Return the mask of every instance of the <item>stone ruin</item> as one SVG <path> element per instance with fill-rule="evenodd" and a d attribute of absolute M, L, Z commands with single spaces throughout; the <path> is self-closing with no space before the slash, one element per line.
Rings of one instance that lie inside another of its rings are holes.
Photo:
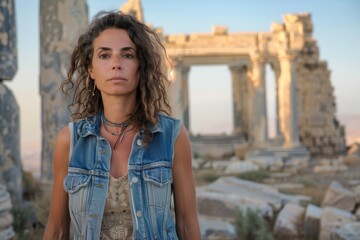
<path fill-rule="evenodd" d="M 64 97 L 59 88 L 61 83 L 67 76 L 67 70 L 71 53 L 80 32 L 88 23 L 88 18 L 86 0 L 80 0 L 74 1 L 66 0 L 62 1 L 54 0 L 40 0 L 40 86 L 42 121 L 41 125 L 42 129 L 41 176 L 42 181 L 51 183 L 53 178 L 52 171 L 53 148 L 57 132 L 63 127 L 67 125 L 70 119 L 70 114 L 67 107 L 69 103 L 64 101 Z"/>
<path fill-rule="evenodd" d="M 14 0 L 0 0 L 0 239 L 9 239 L 14 236 L 12 225 L 13 217 L 11 210 L 13 203 L 17 205 L 21 203 L 22 197 L 22 165 L 20 155 L 19 108 L 15 98 L 12 92 L 4 83 L 5 80 L 12 80 L 17 70 L 16 28 L 15 19 L 15 9 Z"/>
<path fill-rule="evenodd" d="M 342 153 L 346 150 L 344 130 L 335 115 L 335 99 L 327 63 L 320 59 L 318 44 L 312 36 L 313 27 L 310 14 L 292 14 L 284 16 L 284 23 L 277 23 L 272 25 L 270 32 L 260 33 L 229 33 L 227 27 L 214 26 L 211 33 L 167 35 L 160 29 L 156 29 L 164 43 L 173 68 L 166 66 L 172 83 L 168 91 L 174 116 L 182 120 L 185 126 L 190 129 L 188 78 L 192 65 L 205 64 L 228 64 L 232 77 L 232 83 L 234 118 L 234 129 L 232 136 L 191 136 L 194 152 L 201 155 L 213 150 L 215 154 L 224 151 L 241 155 L 245 151 L 249 157 L 260 159 L 265 156 L 287 165 L 292 164 L 291 160 L 308 159 L 309 155 L 329 155 Z M 65 77 L 69 58 L 73 44 L 82 28 L 87 25 L 87 8 L 85 0 L 75 1 L 40 0 L 40 31 L 41 50 L 40 89 L 42 109 L 42 153 L 41 178 L 43 182 L 52 182 L 52 163 L 53 147 L 57 131 L 68 123 L 69 115 L 62 95 L 58 90 L 59 85 Z M 0 0 L 0 168 L 0 237 L 10 238 L 13 234 L 11 226 L 7 224 L 12 222 L 11 205 L 22 201 L 22 166 L 20 157 L 19 108 L 11 91 L 3 82 L 14 77 L 17 67 L 16 36 L 14 0 Z M 276 139 L 269 139 L 267 135 L 267 117 L 265 83 L 265 64 L 272 66 L 276 80 L 277 98 Z M 297 206 L 303 201 L 308 201 L 302 196 L 284 196 L 265 186 L 265 193 L 270 194 L 271 206 L 283 207 L 303 215 L 304 211 L 298 207 L 281 205 L 284 201 Z M 140 0 L 129 0 L 122 10 L 144 20 Z M 260 202 L 250 203 L 247 199 L 239 201 L 248 203 L 253 207 L 262 206 L 267 215 L 275 210 Z M 215 193 L 207 193 L 205 188 L 199 190 L 199 202 L 204 196 L 217 197 Z M 232 182 L 237 180 L 227 178 L 219 181 Z M 345 226 L 346 230 L 353 229 L 353 225 Z M 333 211 L 324 207 L 323 212 Z M 329 189 L 340 187 L 336 184 Z M 352 215 L 348 219 L 354 220 Z M 354 214 L 354 209 L 349 213 Z"/>
<path fill-rule="evenodd" d="M 335 116 L 335 99 L 333 89 L 330 80 L 330 72 L 325 61 L 320 60 L 319 49 L 316 40 L 312 37 L 313 26 L 309 12 L 302 14 L 289 14 L 284 16 L 284 23 L 273 23 L 270 32 L 250 33 L 229 33 L 227 27 L 221 26 L 214 26 L 211 33 L 163 35 L 164 42 L 173 67 L 172 71 L 173 81 L 170 91 L 174 115 L 182 120 L 187 128 L 191 129 L 189 112 L 188 77 L 191 66 L 201 64 L 223 64 L 228 65 L 232 78 L 234 128 L 232 137 L 220 137 L 192 136 L 193 149 L 201 155 L 214 152 L 214 148 L 220 152 L 227 144 L 235 155 L 245 145 L 251 147 L 248 155 L 253 156 L 282 155 L 286 158 L 306 156 L 308 150 L 313 155 L 331 155 L 345 153 L 346 147 L 345 142 L 344 129 Z M 270 65 L 274 73 L 276 84 L 276 139 L 268 139 L 267 120 L 265 65 Z M 216 148 L 217 143 L 221 148 Z"/>
<path fill-rule="evenodd" d="M 340 240 L 356 240 L 360 235 L 360 181 L 353 181 L 351 188 L 347 188 L 336 181 L 332 182 L 328 189 L 320 207 L 310 203 L 311 198 L 300 195 L 289 195 L 281 193 L 276 188 L 266 185 L 252 182 L 231 177 L 224 177 L 207 186 L 197 188 L 197 198 L 199 217 L 201 228 L 202 239 L 213 239 L 212 236 L 217 235 L 222 237 L 215 239 L 229 240 L 236 239 L 236 232 L 234 222 L 236 214 L 236 209 L 240 209 L 244 212 L 251 210 L 255 212 L 268 223 L 269 229 L 277 239 Z"/>

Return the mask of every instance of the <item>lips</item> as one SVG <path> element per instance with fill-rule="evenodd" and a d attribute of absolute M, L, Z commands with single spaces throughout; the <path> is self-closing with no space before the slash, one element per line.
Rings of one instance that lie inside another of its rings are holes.
<path fill-rule="evenodd" d="M 114 82 L 119 81 L 127 81 L 125 78 L 118 76 L 114 77 L 111 78 L 107 80 L 109 81 L 116 81 Z"/>

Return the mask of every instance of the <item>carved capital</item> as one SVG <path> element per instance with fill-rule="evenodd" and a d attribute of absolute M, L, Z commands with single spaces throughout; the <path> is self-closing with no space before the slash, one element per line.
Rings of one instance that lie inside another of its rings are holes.
<path fill-rule="evenodd" d="M 263 54 L 257 53 L 252 53 L 251 55 L 250 53 L 250 58 L 252 63 L 258 63 L 258 64 L 266 62 L 266 58 Z"/>
<path fill-rule="evenodd" d="M 232 73 L 238 73 L 238 74 L 243 72 L 246 68 L 245 66 L 241 66 L 229 65 L 229 69 L 231 72 Z"/>

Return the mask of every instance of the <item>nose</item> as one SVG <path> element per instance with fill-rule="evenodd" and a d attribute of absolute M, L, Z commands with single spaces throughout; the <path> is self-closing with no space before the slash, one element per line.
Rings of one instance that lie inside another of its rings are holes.
<path fill-rule="evenodd" d="M 120 70 L 121 68 L 121 58 L 118 56 L 114 56 L 113 61 L 113 65 L 112 70 Z"/>
<path fill-rule="evenodd" d="M 112 70 L 120 70 L 121 68 L 120 64 L 118 62 L 117 64 L 114 64 L 113 68 L 112 66 Z"/>

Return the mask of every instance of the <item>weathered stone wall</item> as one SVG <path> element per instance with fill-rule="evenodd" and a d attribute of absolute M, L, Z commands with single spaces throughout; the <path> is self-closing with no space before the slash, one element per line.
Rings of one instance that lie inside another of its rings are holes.
<path fill-rule="evenodd" d="M 19 108 L 13 94 L 4 84 L 0 84 L 0 154 L 0 183 L 6 185 L 11 195 L 14 203 L 19 203 L 22 198 L 22 166 L 20 156 L 20 144 L 19 121 Z"/>
<path fill-rule="evenodd" d="M 346 149 L 344 127 L 340 125 L 339 121 L 336 117 L 336 106 L 334 93 L 334 89 L 331 83 L 331 75 L 326 62 L 320 59 L 320 52 L 316 41 L 312 37 L 312 32 L 313 28 L 310 14 L 301 14 L 297 15 L 288 15 L 284 17 L 286 33 L 289 39 L 290 48 L 297 50 L 296 64 L 297 70 L 298 123 L 300 140 L 305 147 L 314 155 L 330 155 L 344 153 Z"/>
<path fill-rule="evenodd" d="M 51 181 L 53 177 L 52 174 L 53 148 L 57 132 L 63 127 L 66 126 L 70 118 L 70 114 L 67 108 L 69 101 L 65 101 L 63 95 L 59 89 L 61 82 L 66 78 L 67 70 L 72 50 L 82 29 L 87 26 L 88 22 L 87 6 L 85 0 L 71 1 L 73 0 L 40 0 L 40 46 L 41 50 L 40 61 L 40 90 L 42 110 L 42 154 L 41 175 L 42 181 Z"/>
<path fill-rule="evenodd" d="M 298 64 L 299 74 L 298 95 L 299 101 L 300 117 L 299 121 L 300 139 L 313 155 L 330 155 L 344 153 L 346 147 L 345 143 L 344 128 L 337 119 L 335 113 L 336 110 L 335 99 L 330 81 L 330 71 L 328 70 L 326 62 L 320 62 L 310 63 L 303 61 Z"/>
<path fill-rule="evenodd" d="M 0 0 L 0 184 L 4 184 L 10 191 L 13 202 L 16 204 L 20 203 L 22 199 L 22 166 L 20 156 L 20 145 L 19 122 L 19 108 L 15 98 L 11 90 L 4 85 L 4 80 L 11 80 L 14 76 L 17 70 L 16 30 L 15 19 L 15 9 L 14 0 Z"/>

